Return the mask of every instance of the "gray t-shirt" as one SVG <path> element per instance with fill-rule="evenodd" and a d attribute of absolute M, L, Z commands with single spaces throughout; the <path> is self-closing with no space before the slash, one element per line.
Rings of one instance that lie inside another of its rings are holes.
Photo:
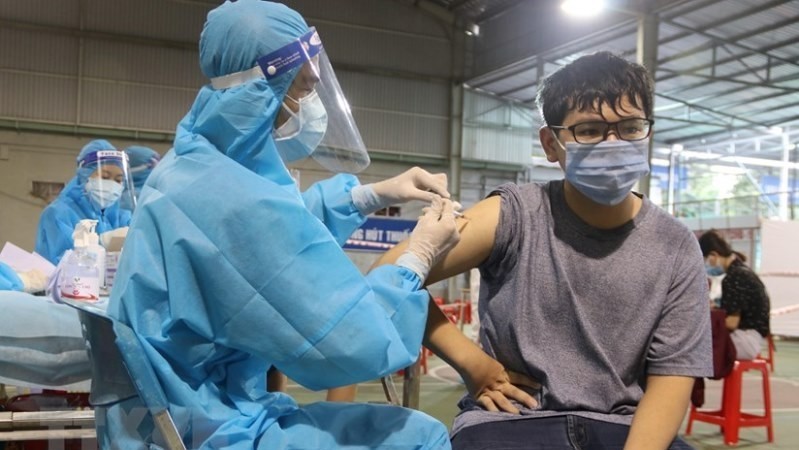
<path fill-rule="evenodd" d="M 543 384 L 536 396 L 540 406 L 534 410 L 521 407 L 523 415 L 486 412 L 467 397 L 461 403 L 462 412 L 454 419 L 453 434 L 465 427 L 486 422 L 572 414 L 614 423 L 629 424 L 643 393 L 647 374 L 701 377 L 713 375 L 707 284 L 703 261 L 697 240 L 689 229 L 645 198 L 636 218 L 612 231 L 590 227 L 566 206 L 562 180 L 545 184 L 503 185 L 491 194 L 501 196 L 501 210 L 493 252 L 480 268 L 483 277 L 479 305 L 483 349 L 511 370 L 528 374 Z"/>

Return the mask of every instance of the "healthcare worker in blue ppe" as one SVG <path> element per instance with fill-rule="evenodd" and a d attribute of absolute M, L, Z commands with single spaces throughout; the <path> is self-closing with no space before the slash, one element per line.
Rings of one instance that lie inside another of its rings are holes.
<path fill-rule="evenodd" d="M 288 394 L 266 391 L 266 371 L 273 366 L 309 389 L 323 389 L 375 379 L 413 363 L 418 357 L 427 314 L 428 293 L 421 288 L 430 267 L 459 240 L 445 175 L 433 175 L 417 167 L 386 181 L 362 186 L 353 175 L 338 174 L 300 193 L 285 164 L 310 156 L 328 169 L 356 172 L 367 166 L 369 158 L 316 31 L 296 12 L 282 4 L 256 0 L 226 2 L 209 13 L 200 40 L 200 65 L 211 84 L 202 87 L 190 111 L 178 125 L 174 145 L 145 182 L 129 232 L 107 312 L 121 326 L 133 328 L 168 398 L 170 412 L 187 448 L 302 449 L 450 449 L 446 426 L 423 413 L 393 406 L 321 402 L 301 407 Z M 364 277 L 340 247 L 371 211 L 412 199 L 430 202 L 410 239 L 411 244 L 395 265 L 383 266 Z M 137 448 L 164 444 L 139 398 L 134 397 L 97 409 L 98 437 L 103 448 Z"/>
<path fill-rule="evenodd" d="M 100 234 L 130 225 L 131 212 L 120 208 L 119 204 L 121 196 L 133 194 L 126 153 L 118 150 L 105 140 L 94 140 L 84 146 L 78 156 L 76 175 L 64 188 L 57 198 L 44 209 L 40 217 L 35 248 L 36 252 L 54 264 L 58 264 L 66 250 L 72 249 L 74 244 L 72 236 L 76 225 L 80 220 L 87 219 L 97 220 L 96 232 Z"/>
<path fill-rule="evenodd" d="M 126 148 L 124 152 L 128 155 L 131 178 L 134 190 L 133 195 L 129 196 L 123 196 L 120 200 L 120 204 L 121 208 L 129 211 L 134 211 L 134 206 L 132 202 L 138 198 L 146 180 L 161 158 L 160 154 L 148 147 L 134 145 Z"/>

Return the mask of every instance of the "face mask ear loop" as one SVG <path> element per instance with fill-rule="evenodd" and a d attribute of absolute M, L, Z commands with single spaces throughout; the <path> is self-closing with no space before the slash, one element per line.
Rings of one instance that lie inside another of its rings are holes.
<path fill-rule="evenodd" d="M 288 114 L 296 119 L 298 119 L 298 113 L 295 113 L 291 108 L 286 105 L 285 100 L 282 104 L 281 102 L 281 106 Z"/>
<path fill-rule="evenodd" d="M 300 102 L 287 94 L 284 97 L 282 104 L 281 102 L 281 107 L 291 116 L 295 118 L 297 120 L 299 120 L 299 112 L 295 112 L 287 105 L 285 100 L 286 98 L 292 101 L 299 106 L 300 106 Z"/>
<path fill-rule="evenodd" d="M 299 125 L 297 130 L 289 136 L 282 136 L 275 139 L 279 140 L 288 139 L 294 138 L 300 132 L 302 125 L 301 126 L 300 116 L 299 112 L 295 112 L 288 107 L 285 100 L 287 98 L 295 102 L 299 105 L 297 101 L 288 95 L 285 95 L 281 106 L 290 116 L 281 126 L 276 128 L 275 131 L 276 131 L 285 126 L 292 119 L 296 121 Z"/>

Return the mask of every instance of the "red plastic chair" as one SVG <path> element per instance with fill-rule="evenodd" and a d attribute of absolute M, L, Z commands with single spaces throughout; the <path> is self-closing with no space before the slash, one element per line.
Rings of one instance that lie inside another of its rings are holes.
<path fill-rule="evenodd" d="M 726 445 L 737 445 L 739 438 L 739 432 L 741 427 L 757 427 L 762 426 L 767 427 L 767 436 L 770 443 L 774 441 L 771 402 L 769 372 L 768 362 L 762 359 L 740 360 L 736 361 L 732 371 L 728 376 L 724 378 L 721 409 L 714 411 L 699 411 L 692 404 L 686 431 L 686 436 L 691 434 L 693 422 L 698 421 L 719 425 L 724 435 L 724 441 Z M 744 371 L 756 370 L 761 372 L 762 380 L 764 415 L 755 415 L 741 412 L 742 382 Z"/>
<path fill-rule="evenodd" d="M 774 368 L 775 364 L 774 360 L 775 346 L 773 336 L 769 334 L 767 338 L 767 347 L 768 355 L 767 357 L 759 356 L 759 359 L 765 360 L 768 364 L 770 368 L 771 373 L 774 373 Z"/>

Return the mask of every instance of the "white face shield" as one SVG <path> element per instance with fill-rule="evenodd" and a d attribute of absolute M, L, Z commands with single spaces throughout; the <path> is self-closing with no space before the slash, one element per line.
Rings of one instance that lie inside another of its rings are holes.
<path fill-rule="evenodd" d="M 274 52 L 259 58 L 256 68 L 212 79 L 212 86 L 216 89 L 225 89 L 240 85 L 255 78 L 264 78 L 268 80 L 281 76 L 293 69 L 300 69 L 287 93 L 282 106 L 283 113 L 290 117 L 275 129 L 274 135 L 278 149 L 285 162 L 292 162 L 310 156 L 324 167 L 334 172 L 358 173 L 371 163 L 368 154 L 352 115 L 349 104 L 344 96 L 318 34 L 312 26 L 305 35 Z"/>
<path fill-rule="evenodd" d="M 84 189 L 86 195 L 93 204 L 101 209 L 106 209 L 118 203 L 124 197 L 129 204 L 135 206 L 134 192 L 128 164 L 128 157 L 123 151 L 113 150 L 99 150 L 90 153 L 78 162 L 79 171 L 85 174 L 86 178 Z"/>

